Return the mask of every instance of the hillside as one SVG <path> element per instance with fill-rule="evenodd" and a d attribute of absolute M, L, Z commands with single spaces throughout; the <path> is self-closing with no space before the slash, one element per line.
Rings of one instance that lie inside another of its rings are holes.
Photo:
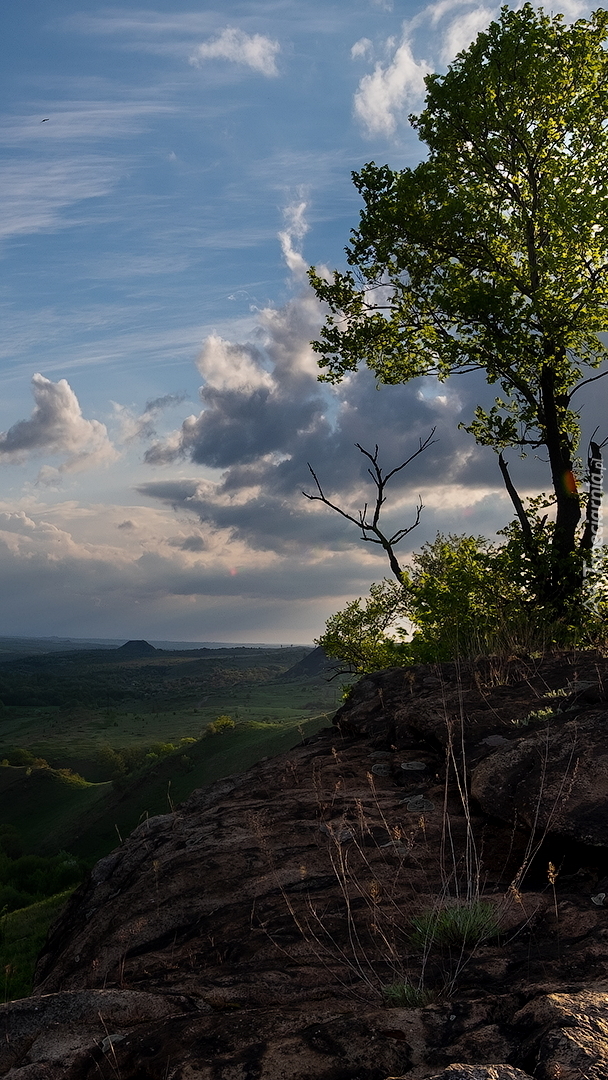
<path fill-rule="evenodd" d="M 605 900 L 608 895 L 606 828 L 608 663 L 601 656 L 568 654 L 544 661 L 513 661 L 499 673 L 488 665 L 467 669 L 452 665 L 385 671 L 360 681 L 335 717 L 334 728 L 195 794 L 169 814 L 147 819 L 96 867 L 57 921 L 40 959 L 34 996 L 3 1008 L 10 1035 L 0 1050 L 0 1074 L 13 1080 L 115 1078 L 126 1080 L 395 1080 L 603 1080 L 608 1072 Z"/>

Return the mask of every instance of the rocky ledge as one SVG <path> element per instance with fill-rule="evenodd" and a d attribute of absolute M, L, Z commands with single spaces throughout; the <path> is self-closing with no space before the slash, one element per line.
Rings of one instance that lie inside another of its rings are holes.
<path fill-rule="evenodd" d="M 604 1080 L 608 1073 L 608 704 L 608 665 L 602 657 L 585 654 L 464 668 L 448 665 L 384 671 L 359 681 L 332 727 L 290 752 L 196 793 L 173 814 L 148 820 L 96 867 L 55 924 L 39 962 L 33 997 L 3 1005 L 0 1075 L 15 1080 L 313 1080 Z M 463 909 L 474 921 L 459 937 L 452 927 Z"/>

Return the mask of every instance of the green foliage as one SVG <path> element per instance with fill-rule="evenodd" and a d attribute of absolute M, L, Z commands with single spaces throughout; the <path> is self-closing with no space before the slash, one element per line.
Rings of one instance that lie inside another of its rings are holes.
<path fill-rule="evenodd" d="M 394 629 L 398 620 L 406 616 L 404 591 L 397 582 L 386 580 L 372 584 L 369 597 L 350 602 L 344 610 L 330 617 L 323 635 L 315 643 L 322 646 L 327 655 L 340 660 L 355 672 L 366 672 L 401 664 L 399 644 L 386 632 Z"/>
<path fill-rule="evenodd" d="M 555 526 L 541 525 L 549 536 L 543 596 L 560 612 L 562 602 L 581 592 L 582 563 L 572 559 L 580 544 L 581 501 L 574 474 L 580 426 L 572 395 L 608 354 L 600 334 L 608 330 L 608 276 L 603 272 L 608 258 L 608 100 L 608 11 L 597 10 L 590 18 L 565 25 L 561 15 L 548 16 L 526 3 L 517 12 L 503 6 L 500 17 L 466 50 L 460 53 L 444 75 L 428 75 L 425 110 L 410 121 L 429 150 L 422 164 L 398 172 L 371 162 L 353 177 L 365 205 L 346 254 L 352 269 L 329 280 L 311 271 L 312 286 L 331 311 L 316 347 L 328 381 L 338 381 L 364 361 L 383 383 L 402 383 L 429 373 L 440 379 L 481 368 L 501 392 L 490 409 L 478 407 L 467 429 L 480 444 L 500 451 L 544 448 L 548 457 L 556 509 Z M 531 557 L 536 549 L 528 529 L 524 538 Z"/>
<path fill-rule="evenodd" d="M 0 851 L 0 912 L 12 911 L 31 904 L 75 885 L 81 881 L 85 870 L 84 864 L 69 853 L 61 852 L 53 856 L 40 856 L 32 854 L 19 855 L 14 858 L 5 851 Z"/>
<path fill-rule="evenodd" d="M 235 722 L 229 715 L 223 714 L 216 718 L 216 720 L 210 725 L 206 729 L 209 734 L 221 734 L 226 732 L 235 728 Z"/>
<path fill-rule="evenodd" d="M 28 750 L 21 748 L 16 748 L 8 752 L 5 759 L 9 765 L 17 767 L 42 768 L 48 768 L 48 762 L 43 758 L 37 757 Z"/>
<path fill-rule="evenodd" d="M 435 999 L 436 995 L 432 990 L 425 989 L 406 981 L 397 981 L 381 988 L 386 1003 L 389 1007 L 416 1008 L 421 1008 L 429 1004 Z"/>
<path fill-rule="evenodd" d="M 479 536 L 437 534 L 435 541 L 427 543 L 414 556 L 401 586 L 389 580 L 372 586 L 369 599 L 352 601 L 345 609 L 331 616 L 318 643 L 331 656 L 351 665 L 357 672 L 367 672 L 387 667 L 489 655 L 538 652 L 553 645 L 597 645 L 605 634 L 607 604 L 602 599 L 608 576 L 598 565 L 590 584 L 596 591 L 594 611 L 579 602 L 565 607 L 561 619 L 539 601 L 535 589 L 538 564 L 532 564 L 522 545 L 516 525 L 506 531 L 508 542 L 496 545 Z M 407 632 L 399 623 L 406 617 L 414 628 L 410 640 L 404 640 Z"/>
<path fill-rule="evenodd" d="M 482 901 L 471 901 L 425 911 L 412 920 L 411 939 L 415 945 L 425 948 L 433 946 L 442 947 L 466 947 L 478 945 L 497 936 L 499 932 L 499 921 L 495 907 L 491 903 Z"/>

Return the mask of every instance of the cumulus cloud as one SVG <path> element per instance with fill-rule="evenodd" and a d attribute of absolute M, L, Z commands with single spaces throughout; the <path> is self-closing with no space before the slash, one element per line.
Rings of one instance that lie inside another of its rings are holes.
<path fill-rule="evenodd" d="M 383 51 L 388 58 L 376 62 L 373 71 L 362 77 L 354 97 L 354 111 L 369 135 L 393 136 L 412 108 L 417 108 L 422 102 L 425 90 L 424 79 L 429 72 L 443 68 L 481 32 L 499 14 L 499 7 L 473 3 L 469 0 L 436 0 L 410 19 L 403 22 L 400 39 L 389 38 L 384 42 Z M 374 52 L 372 42 L 365 38 L 354 44 L 350 52 L 353 59 L 371 58 Z M 424 34 L 425 50 L 429 47 L 429 31 L 431 35 L 433 53 L 428 59 L 417 58 L 419 33 Z"/>
<path fill-rule="evenodd" d="M 391 59 L 387 64 L 377 63 L 372 73 L 363 76 L 354 98 L 355 115 L 362 121 L 370 135 L 392 135 L 396 129 L 398 119 L 408 105 L 419 98 L 424 92 L 424 78 L 432 68 L 426 60 L 417 61 L 413 55 L 411 41 L 405 38 L 395 50 Z"/>
<path fill-rule="evenodd" d="M 295 295 L 284 306 L 258 311 L 255 342 L 231 343 L 213 334 L 205 343 L 197 364 L 205 382 L 200 391 L 202 410 L 184 420 L 179 430 L 153 443 L 144 457 L 150 466 L 185 462 L 221 470 L 221 478 L 152 480 L 138 487 L 139 493 L 198 520 L 213 533 L 219 531 L 230 543 L 238 542 L 251 552 L 268 552 L 319 568 L 338 552 L 351 553 L 373 578 L 384 571 L 381 554 L 360 547 L 356 531 L 326 509 L 303 499 L 302 490 L 310 487 L 309 461 L 336 500 L 356 512 L 370 496 L 366 463 L 353 444 L 381 445 L 381 459 L 387 470 L 402 462 L 436 424 L 439 442 L 396 478 L 388 511 L 398 527 L 413 518 L 419 494 L 429 509 L 426 520 L 431 531 L 411 538 L 416 546 L 446 522 L 445 491 L 459 492 L 453 512 L 465 514 L 499 486 L 493 454 L 475 447 L 467 435 L 457 429 L 458 419 L 469 416 L 484 380 L 475 376 L 455 386 L 422 380 L 407 386 L 379 387 L 367 369 L 351 375 L 337 388 L 318 383 L 318 362 L 309 342 L 317 336 L 324 315 L 321 306 L 301 276 L 299 243 L 306 233 L 305 205 L 302 199 L 289 208 L 281 240 Z M 198 550 L 198 540 L 190 544 L 186 537 L 178 543 L 179 550 Z"/>
<path fill-rule="evenodd" d="M 257 34 L 250 35 L 238 28 L 227 27 L 216 37 L 200 44 L 190 58 L 190 63 L 197 66 L 210 59 L 224 59 L 245 66 L 269 78 L 279 74 L 275 58 L 280 49 L 279 43 L 263 35 Z"/>
<path fill-rule="evenodd" d="M 197 367 L 204 378 L 207 387 L 218 390 L 233 390 L 271 388 L 273 384 L 272 376 L 264 369 L 261 351 L 254 346 L 231 343 L 214 334 L 207 338 L 197 359 Z"/>
<path fill-rule="evenodd" d="M 35 405 L 31 418 L 17 422 L 7 431 L 0 434 L 0 460 L 7 463 L 22 462 L 37 454 L 68 455 L 58 467 L 43 466 L 40 476 L 41 481 L 48 482 L 58 479 L 62 474 L 75 472 L 109 463 L 117 458 L 117 453 L 109 439 L 106 426 L 97 420 L 88 420 L 83 417 L 77 397 L 67 381 L 62 379 L 55 383 L 40 374 L 35 374 L 32 379 L 32 389 Z"/>

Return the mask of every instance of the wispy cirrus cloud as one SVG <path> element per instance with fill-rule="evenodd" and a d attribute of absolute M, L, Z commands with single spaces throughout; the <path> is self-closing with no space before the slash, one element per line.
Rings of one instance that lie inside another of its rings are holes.
<path fill-rule="evenodd" d="M 38 160 L 0 166 L 0 185 L 3 194 L 0 203 L 0 238 L 39 232 L 60 227 L 67 224 L 62 212 L 75 204 L 107 195 L 118 180 L 122 167 L 118 162 L 97 156 L 79 156 L 51 162 Z"/>
<path fill-rule="evenodd" d="M 128 102 L 107 100 L 59 101 L 45 105 L 49 119 L 42 124 L 39 113 L 12 116 L 0 123 L 0 145 L 11 146 L 26 146 L 30 151 L 45 149 L 56 144 L 74 140 L 96 142 L 101 139 L 125 138 L 144 132 L 155 117 L 175 113 L 175 106 L 155 99 Z"/>

